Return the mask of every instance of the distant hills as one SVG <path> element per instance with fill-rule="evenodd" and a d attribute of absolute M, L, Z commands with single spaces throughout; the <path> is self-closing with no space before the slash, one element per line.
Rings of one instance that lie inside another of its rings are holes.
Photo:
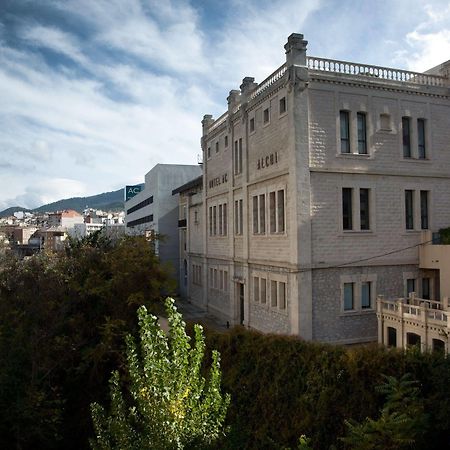
<path fill-rule="evenodd" d="M 35 212 L 49 212 L 68 209 L 72 209 L 81 213 L 86 207 L 108 211 L 119 211 L 124 209 L 124 189 L 118 189 L 120 190 L 103 193 L 87 197 L 77 197 L 66 199 L 43 205 L 35 209 L 31 210 L 20 206 L 11 207 L 0 212 L 0 217 L 5 217 L 11 215 L 16 211 Z"/>

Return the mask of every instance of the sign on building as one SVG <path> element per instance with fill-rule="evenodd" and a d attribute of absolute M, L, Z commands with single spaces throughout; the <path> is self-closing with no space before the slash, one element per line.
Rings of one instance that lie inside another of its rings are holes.
<path fill-rule="evenodd" d="M 137 185 L 131 186 L 127 185 L 125 188 L 125 201 L 127 201 L 139 193 L 142 189 L 142 185 Z"/>

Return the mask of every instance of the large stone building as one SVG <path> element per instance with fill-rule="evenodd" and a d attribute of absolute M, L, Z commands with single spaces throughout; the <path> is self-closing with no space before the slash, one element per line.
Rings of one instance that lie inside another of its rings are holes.
<path fill-rule="evenodd" d="M 196 243 L 196 251 L 188 252 L 189 280 L 188 297 L 231 325 L 241 323 L 264 332 L 288 333 L 315 340 L 348 343 L 377 340 L 376 296 L 380 294 L 391 299 L 415 290 L 420 296 L 439 299 L 439 279 L 435 270 L 418 268 L 421 230 L 450 226 L 450 61 L 426 73 L 419 73 L 307 56 L 307 44 L 302 35 L 292 34 L 285 46 L 287 61 L 259 85 L 247 76 L 238 90 L 230 91 L 227 111 L 216 120 L 205 114 L 203 121 L 203 183 L 202 206 L 197 215 L 203 243 Z"/>

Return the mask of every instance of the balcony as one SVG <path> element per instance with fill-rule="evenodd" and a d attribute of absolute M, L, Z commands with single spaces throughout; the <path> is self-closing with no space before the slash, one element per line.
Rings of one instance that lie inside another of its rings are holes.
<path fill-rule="evenodd" d="M 446 230 L 441 230 L 441 233 L 433 233 L 430 231 L 426 231 L 422 232 L 421 242 L 422 244 L 419 248 L 419 267 L 422 269 L 432 269 L 439 270 L 440 298 L 450 297 L 450 245 L 446 244 L 450 242 Z"/>
<path fill-rule="evenodd" d="M 450 310 L 448 297 L 443 298 L 443 302 L 418 298 L 412 292 L 408 298 L 401 298 L 394 300 L 385 300 L 382 295 L 377 297 L 378 343 L 399 348 L 405 348 L 415 345 L 419 346 L 422 351 L 439 351 L 450 353 L 449 339 L 450 335 Z"/>

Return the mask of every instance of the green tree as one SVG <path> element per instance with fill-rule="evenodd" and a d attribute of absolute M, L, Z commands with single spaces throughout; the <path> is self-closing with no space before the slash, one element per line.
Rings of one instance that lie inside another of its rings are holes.
<path fill-rule="evenodd" d="M 424 413 L 423 403 L 419 396 L 419 391 L 416 381 L 411 380 L 411 374 L 405 374 L 399 379 L 392 376 L 385 376 L 386 382 L 378 387 L 378 391 L 387 396 L 379 418 L 375 420 L 368 418 L 361 424 L 354 421 L 345 421 L 348 428 L 348 435 L 340 439 L 350 448 L 356 450 L 374 450 L 378 449 L 393 450 L 398 450 L 411 448 L 425 431 L 426 423 L 426 417 Z"/>
<path fill-rule="evenodd" d="M 129 450 L 198 448 L 209 445 L 223 435 L 223 425 L 230 400 L 230 396 L 221 394 L 221 375 L 218 351 L 212 351 L 212 362 L 207 383 L 202 374 L 202 363 L 205 351 L 205 345 L 202 327 L 198 324 L 194 326 L 195 342 L 191 345 L 181 314 L 177 312 L 173 299 L 167 298 L 166 303 L 169 325 L 168 335 L 160 327 L 156 316 L 149 314 L 144 306 L 138 308 L 140 343 L 139 347 L 131 336 L 127 336 L 127 364 L 129 380 L 126 395 L 122 394 L 118 370 L 114 372 L 110 380 L 111 398 L 111 407 L 109 413 L 97 403 L 92 404 L 92 415 L 96 437 L 90 442 L 93 449 L 120 449 Z"/>

